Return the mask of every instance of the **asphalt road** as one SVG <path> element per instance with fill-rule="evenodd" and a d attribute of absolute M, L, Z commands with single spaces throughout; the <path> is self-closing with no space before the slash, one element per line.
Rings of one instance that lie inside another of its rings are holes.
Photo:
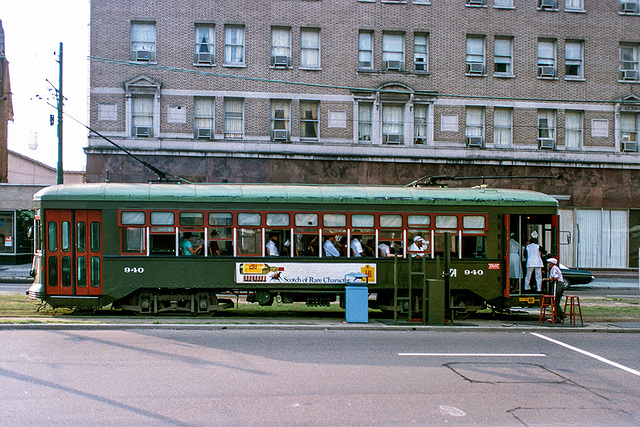
<path fill-rule="evenodd" d="M 0 418 L 5 425 L 335 425 L 428 425 L 449 423 L 461 425 L 639 425 L 640 363 L 640 334 L 529 332 L 348 331 L 324 330 L 309 331 L 245 330 L 131 330 L 124 331 L 32 330 L 0 330 L 4 350 L 0 354 Z"/>

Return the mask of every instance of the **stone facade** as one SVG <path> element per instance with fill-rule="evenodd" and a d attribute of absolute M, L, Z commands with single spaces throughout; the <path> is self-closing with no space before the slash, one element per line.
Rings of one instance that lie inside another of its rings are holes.
<path fill-rule="evenodd" d="M 189 2 L 126 0 L 91 0 L 90 124 L 100 134 L 169 174 L 195 182 L 267 182 L 405 184 L 425 175 L 520 177 L 516 179 L 484 179 L 492 186 L 535 189 L 556 196 L 565 209 L 624 209 L 630 218 L 640 206 L 640 159 L 637 144 L 640 121 L 639 35 L 640 15 L 624 5 L 630 1 L 560 0 L 529 2 L 518 0 L 463 0 L 439 2 L 420 0 L 294 0 L 237 2 L 232 0 L 196 0 Z M 142 182 L 157 176 L 104 139 L 92 134 L 87 147 L 87 181 Z M 449 181 L 452 186 L 474 185 L 482 181 Z"/>

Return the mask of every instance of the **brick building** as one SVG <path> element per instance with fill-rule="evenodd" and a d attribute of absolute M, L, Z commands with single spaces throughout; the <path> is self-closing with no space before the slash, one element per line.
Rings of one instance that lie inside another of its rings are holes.
<path fill-rule="evenodd" d="M 238 2 L 231 0 L 196 0 L 189 2 L 126 0 L 91 0 L 90 127 L 146 161 L 171 174 L 195 182 L 266 182 L 404 184 L 426 175 L 531 177 L 520 179 L 485 179 L 491 186 L 535 189 L 556 196 L 561 205 L 562 255 L 566 264 L 592 268 L 625 268 L 638 266 L 640 214 L 640 160 L 637 143 L 640 120 L 640 0 L 445 0 L 291 0 Z M 141 182 L 156 176 L 104 139 L 91 134 L 87 150 L 87 181 Z M 449 181 L 452 186 L 469 186 L 481 181 Z"/>

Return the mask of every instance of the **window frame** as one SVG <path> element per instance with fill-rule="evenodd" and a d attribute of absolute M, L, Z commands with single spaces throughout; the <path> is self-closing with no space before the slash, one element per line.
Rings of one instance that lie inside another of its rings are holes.
<path fill-rule="evenodd" d="M 300 140 L 310 140 L 317 141 L 319 138 L 319 124 L 319 101 L 301 100 L 300 103 L 300 115 L 299 120 Z M 311 125 L 311 129 L 315 128 L 313 132 L 316 135 L 307 135 Z M 312 112 L 310 119 L 305 113 Z M 305 107 L 311 107 L 306 111 Z M 315 111 L 315 118 L 312 116 Z"/>
<path fill-rule="evenodd" d="M 207 65 L 210 66 L 215 64 L 215 24 L 195 24 L 194 29 L 194 65 L 199 66 Z M 203 43 L 200 39 L 206 29 L 209 42 Z M 202 52 L 202 47 L 206 46 L 208 52 Z"/>
<path fill-rule="evenodd" d="M 505 76 L 512 77 L 514 74 L 514 69 L 513 64 L 514 60 L 513 55 L 514 53 L 513 44 L 514 46 L 513 37 L 507 37 L 497 36 L 494 40 L 494 76 Z M 500 55 L 498 53 L 498 44 L 501 42 L 508 42 L 508 53 L 504 54 L 502 51 Z M 506 64 L 507 71 L 498 71 L 497 66 L 500 64 Z M 506 58 L 507 62 L 498 62 L 498 58 Z"/>
<path fill-rule="evenodd" d="M 374 32 L 369 30 L 360 30 L 358 40 L 358 70 L 374 70 Z M 370 58 L 370 65 L 367 67 L 361 65 L 367 61 L 361 61 L 363 54 L 367 54 Z M 369 49 L 363 49 L 363 36 L 369 36 Z"/>
<path fill-rule="evenodd" d="M 291 37 L 291 28 L 282 26 L 271 26 L 271 44 L 270 67 L 275 68 L 290 68 L 292 60 Z M 277 33 L 282 33 L 279 38 L 287 39 L 284 44 L 276 44 L 276 40 L 273 39 Z M 284 63 L 281 62 L 282 56 L 286 58 Z M 276 53 L 282 51 L 285 53 Z"/>
<path fill-rule="evenodd" d="M 300 29 L 300 69 L 317 70 L 321 68 L 321 32 L 319 28 L 309 27 L 304 27 Z M 311 34 L 315 34 L 316 46 L 304 46 L 304 33 Z M 316 63 L 307 63 L 304 59 L 314 52 L 317 59 Z"/>
<path fill-rule="evenodd" d="M 404 32 L 396 31 L 383 31 L 382 36 L 382 69 L 385 71 L 405 71 L 406 55 L 406 35 Z M 398 51 L 396 44 L 399 39 L 401 42 L 401 46 Z M 395 62 L 399 62 L 397 68 Z M 393 40 L 396 40 L 394 44 Z"/>
<path fill-rule="evenodd" d="M 141 63 L 157 63 L 157 29 L 155 21 L 131 21 L 130 26 L 130 62 Z M 143 39 L 137 40 L 141 33 L 145 33 L 144 28 L 147 27 L 146 31 L 150 37 L 149 39 Z M 147 54 L 141 54 L 141 52 L 147 52 Z M 153 31 L 150 30 L 152 26 Z"/>
<path fill-rule="evenodd" d="M 565 41 L 565 80 L 584 80 L 584 41 Z M 568 58 L 569 50 L 571 46 L 577 47 L 579 51 L 579 58 Z M 569 67 L 577 67 L 577 74 L 569 74 Z"/>
<path fill-rule="evenodd" d="M 244 118 L 245 98 L 225 97 L 223 100 L 223 135 L 225 139 L 244 139 Z M 240 102 L 241 104 L 240 112 L 230 111 L 229 112 L 228 107 L 233 102 Z M 231 129 L 230 122 L 240 121 L 239 127 L 242 132 L 230 132 Z"/>
<path fill-rule="evenodd" d="M 246 29 L 244 25 L 229 24 L 224 26 L 224 53 L 223 66 L 234 67 L 242 67 L 246 66 Z M 242 57 L 240 60 L 234 60 L 231 54 L 236 53 L 235 57 L 238 57 L 236 50 L 238 50 Z M 233 40 L 233 31 L 237 31 L 236 36 L 241 35 L 241 37 L 237 37 Z M 242 37 L 242 41 L 238 40 Z"/>
<path fill-rule="evenodd" d="M 417 73 L 425 73 L 429 72 L 429 34 L 425 32 L 415 32 L 414 35 L 414 61 L 414 71 Z M 419 38 L 424 38 L 424 43 L 418 43 Z M 422 70 L 418 69 L 421 65 L 423 68 Z M 420 62 L 419 59 L 423 59 Z"/>
<path fill-rule="evenodd" d="M 469 76 L 484 76 L 486 72 L 486 37 L 483 35 L 467 35 L 465 45 L 465 64 L 466 62 L 465 74 Z M 474 43 L 479 43 L 481 48 L 481 52 L 476 52 L 475 49 L 479 46 L 473 46 Z M 477 65 L 481 65 L 478 69 Z"/>

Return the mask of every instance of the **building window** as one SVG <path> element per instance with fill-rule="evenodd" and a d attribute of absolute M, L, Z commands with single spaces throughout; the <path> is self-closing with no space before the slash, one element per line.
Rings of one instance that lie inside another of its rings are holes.
<path fill-rule="evenodd" d="M 301 41 L 300 64 L 301 68 L 320 68 L 320 29 L 306 29 L 301 29 Z"/>
<path fill-rule="evenodd" d="M 555 41 L 543 40 L 538 40 L 538 77 L 545 78 L 554 78 L 556 75 L 556 47 Z"/>
<path fill-rule="evenodd" d="M 620 131 L 621 151 L 635 152 L 638 151 L 638 130 L 640 127 L 640 114 L 628 113 L 620 113 Z"/>
<path fill-rule="evenodd" d="M 630 81 L 635 82 L 639 80 L 639 55 L 640 45 L 621 45 L 619 53 L 619 79 L 623 81 Z"/>
<path fill-rule="evenodd" d="M 290 100 L 271 100 L 271 141 L 289 141 L 290 137 Z"/>
<path fill-rule="evenodd" d="M 413 111 L 414 109 L 414 144 L 427 144 L 427 132 L 428 128 L 427 123 L 428 109 L 428 105 L 420 104 L 414 104 Z"/>
<path fill-rule="evenodd" d="M 467 36 L 466 45 L 466 70 L 467 74 L 473 74 L 480 75 L 484 74 L 485 54 L 485 38 L 480 36 Z"/>
<path fill-rule="evenodd" d="M 224 65 L 245 65 L 245 56 L 244 52 L 245 48 L 245 30 L 244 26 L 225 26 Z"/>
<path fill-rule="evenodd" d="M 477 107 L 467 107 L 466 112 L 466 130 L 465 132 L 468 146 L 476 147 L 480 147 L 484 146 L 484 121 L 485 111 L 484 107 Z"/>
<path fill-rule="evenodd" d="M 154 137 L 153 126 L 153 105 L 154 99 L 152 95 L 132 95 L 131 101 L 132 105 L 132 137 Z"/>
<path fill-rule="evenodd" d="M 383 144 L 403 144 L 404 125 L 404 105 L 396 104 L 383 104 L 382 107 L 383 114 L 382 115 L 382 124 Z"/>
<path fill-rule="evenodd" d="M 486 0 L 466 0 L 466 4 L 469 6 L 486 6 Z"/>
<path fill-rule="evenodd" d="M 244 130 L 244 100 L 241 98 L 224 98 L 224 138 L 242 139 Z"/>
<path fill-rule="evenodd" d="M 565 42 L 565 77 L 571 79 L 583 79 L 583 42 Z"/>
<path fill-rule="evenodd" d="M 300 135 L 302 139 L 318 139 L 318 102 L 300 101 Z"/>
<path fill-rule="evenodd" d="M 513 75 L 513 40 L 510 38 L 496 38 L 494 45 L 494 73 L 504 75 Z"/>
<path fill-rule="evenodd" d="M 568 149 L 581 149 L 583 142 L 583 111 L 577 111 L 565 110 L 565 147 Z"/>
<path fill-rule="evenodd" d="M 214 26 L 210 25 L 196 25 L 195 30 L 195 53 L 194 64 L 202 64 L 209 65 L 215 63 L 215 35 Z"/>
<path fill-rule="evenodd" d="M 513 0 L 494 0 L 493 4 L 495 8 L 513 8 Z"/>
<path fill-rule="evenodd" d="M 544 10 L 556 10 L 557 8 L 557 1 L 559 0 L 538 0 L 538 8 Z"/>
<path fill-rule="evenodd" d="M 555 119 L 556 115 L 555 110 L 538 110 L 538 140 L 540 148 L 555 148 L 556 137 L 555 128 Z"/>
<path fill-rule="evenodd" d="M 428 71 L 428 35 L 416 33 L 414 36 L 414 70 L 417 72 L 424 72 Z"/>
<path fill-rule="evenodd" d="M 405 38 L 403 33 L 383 33 L 382 61 L 384 70 L 399 71 L 404 71 L 405 46 Z"/>
<path fill-rule="evenodd" d="M 291 64 L 291 28 L 273 27 L 271 33 L 271 60 L 270 65 L 274 67 L 289 67 Z"/>
<path fill-rule="evenodd" d="M 583 0 L 565 0 L 565 10 L 570 11 L 584 11 Z"/>
<path fill-rule="evenodd" d="M 214 98 L 204 97 L 196 97 L 194 100 L 194 123 L 195 137 L 201 139 L 214 139 Z"/>
<path fill-rule="evenodd" d="M 639 0 L 620 0 L 620 13 L 627 14 L 636 14 L 640 13 L 640 7 Z"/>
<path fill-rule="evenodd" d="M 496 107 L 494 110 L 494 146 L 499 147 L 508 147 L 512 145 L 513 131 L 513 109 Z"/>
<path fill-rule="evenodd" d="M 373 104 L 368 102 L 362 102 L 358 104 L 358 140 L 361 142 L 371 142 L 372 138 L 372 116 Z"/>
<path fill-rule="evenodd" d="M 359 34 L 359 42 L 358 65 L 358 69 L 364 69 L 369 70 L 373 69 L 373 33 L 368 31 L 364 32 L 362 30 Z"/>
<path fill-rule="evenodd" d="M 131 48 L 130 61 L 139 62 L 156 62 L 156 28 L 155 23 L 133 22 L 131 25 Z"/>

